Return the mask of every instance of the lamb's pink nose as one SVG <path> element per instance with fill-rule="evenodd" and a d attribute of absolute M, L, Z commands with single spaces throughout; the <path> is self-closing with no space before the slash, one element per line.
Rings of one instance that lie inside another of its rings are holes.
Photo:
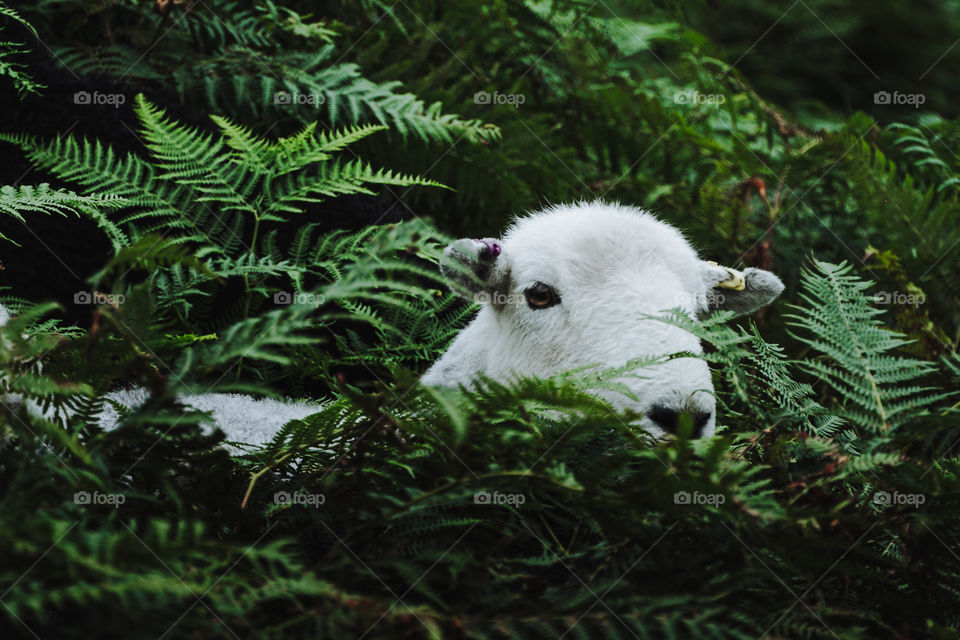
<path fill-rule="evenodd" d="M 481 250 L 481 258 L 488 259 L 494 259 L 500 255 L 502 251 L 502 248 L 500 244 L 496 239 L 490 238 L 477 239 L 477 241 L 485 244 L 485 248 Z"/>

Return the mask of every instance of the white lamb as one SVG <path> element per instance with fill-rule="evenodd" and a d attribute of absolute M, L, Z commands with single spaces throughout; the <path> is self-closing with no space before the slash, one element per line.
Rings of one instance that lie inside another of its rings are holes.
<path fill-rule="evenodd" d="M 420 381 L 430 386 L 469 386 L 479 373 L 504 382 L 518 376 L 548 377 L 572 369 L 618 367 L 636 358 L 702 352 L 698 338 L 688 332 L 648 316 L 679 307 L 694 318 L 716 309 L 729 309 L 743 315 L 771 302 L 783 291 L 783 283 L 771 272 L 751 268 L 741 272 L 701 260 L 678 230 L 635 207 L 596 202 L 556 206 L 517 220 L 502 240 L 460 238 L 446 249 L 440 268 L 460 293 L 483 304 L 478 314 Z M 655 435 L 675 432 L 682 413 L 690 414 L 697 436 L 711 436 L 715 429 L 715 402 L 709 369 L 703 359 L 683 356 L 642 369 L 637 376 L 622 378 L 634 397 L 602 390 L 596 391 L 615 406 L 642 414 L 640 426 Z M 295 401 L 259 400 L 236 394 L 200 394 L 181 397 L 184 404 L 212 413 L 214 424 L 225 432 L 227 441 L 261 444 L 270 440 L 285 423 L 318 412 L 320 405 Z M 138 407 L 148 398 L 143 388 L 112 391 L 107 397 L 123 406 Z M 100 417 L 105 428 L 114 428 L 120 416 L 111 407 Z M 0 306 L 0 326 L 7 320 L 7 311 Z"/>
<path fill-rule="evenodd" d="M 746 314 L 773 301 L 784 290 L 781 280 L 768 271 L 750 268 L 741 273 L 700 259 L 677 229 L 634 207 L 596 202 L 551 207 L 515 221 L 503 239 L 460 239 L 447 248 L 440 266 L 461 293 L 484 304 L 476 317 L 421 379 L 427 385 L 468 385 L 479 372 L 502 382 L 518 375 L 544 377 L 583 367 L 617 367 L 634 359 L 685 352 L 701 354 L 700 341 L 689 332 L 650 317 L 678 307 L 694 318 L 719 308 Z M 697 435 L 708 436 L 715 432 L 715 401 L 708 365 L 700 358 L 682 357 L 637 371 L 642 377 L 624 377 L 636 399 L 603 390 L 596 392 L 621 409 L 632 409 L 644 415 L 640 426 L 657 436 L 676 431 L 681 414 L 690 414 Z"/>

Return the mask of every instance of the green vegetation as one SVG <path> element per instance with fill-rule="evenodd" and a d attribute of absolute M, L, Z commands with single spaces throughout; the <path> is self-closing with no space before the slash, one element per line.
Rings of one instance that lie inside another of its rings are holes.
<path fill-rule="evenodd" d="M 165 2 L 45 0 L 13 9 L 0 2 L 0 89 L 19 100 L 58 95 L 36 60 L 66 67 L 89 92 L 124 92 L 135 149 L 73 133 L 69 124 L 112 106 L 63 104 L 71 119 L 55 131 L 33 131 L 8 118 L 0 138 L 5 153 L 28 159 L 34 172 L 0 188 L 0 268 L 31 270 L 2 258 L 18 228 L 79 218 L 91 221 L 111 252 L 87 281 L 99 301 L 82 323 L 72 323 L 44 286 L 0 291 L 0 302 L 16 314 L 0 333 L 0 625 L 5 637 L 110 638 L 956 638 L 960 629 L 960 463 L 957 422 L 960 382 L 960 133 L 952 87 L 940 70 L 919 78 L 960 35 L 954 13 L 904 14 L 888 1 L 861 10 L 813 0 L 795 5 L 771 35 L 760 36 L 789 7 L 749 0 L 730 3 L 501 0 L 490 2 Z M 507 385 L 481 379 L 475 390 L 426 390 L 415 382 L 475 310 L 452 295 L 435 268 L 442 249 L 456 235 L 497 235 L 511 216 L 550 202 L 612 198 L 651 209 L 686 232 L 704 255 L 732 265 L 772 268 L 788 283 L 784 300 L 750 320 L 718 313 L 701 323 L 667 315 L 706 341 L 718 399 L 718 436 L 654 441 L 588 390 L 614 381 L 577 373 Z M 318 413 L 286 425 L 272 442 L 231 452 L 176 395 L 205 389 L 317 399 Z M 357 194 L 384 194 L 406 220 L 337 230 L 321 207 Z M 147 387 L 152 399 L 107 432 L 94 419 L 110 390 L 129 382 Z M 898 24 L 922 41 L 864 61 L 904 84 L 877 83 L 846 47 L 866 50 Z M 872 102 L 879 91 L 930 95 L 920 110 Z M 29 411 L 12 394 L 62 417 L 67 426 Z"/>

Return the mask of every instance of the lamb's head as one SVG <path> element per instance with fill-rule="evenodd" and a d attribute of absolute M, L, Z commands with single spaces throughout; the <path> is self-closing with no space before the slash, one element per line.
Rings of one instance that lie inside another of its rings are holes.
<path fill-rule="evenodd" d="M 682 353 L 701 354 L 701 343 L 691 332 L 649 317 L 677 307 L 695 319 L 716 309 L 729 309 L 743 315 L 771 302 L 784 290 L 781 281 L 770 272 L 749 268 L 741 273 L 700 259 L 678 230 L 634 207 L 597 203 L 553 207 L 517 220 L 502 239 L 461 239 L 448 246 L 440 267 L 460 293 L 482 304 L 480 313 L 422 379 L 428 385 L 467 385 L 480 373 L 504 382 L 517 375 L 544 377 L 587 366 L 616 367 L 634 359 Z M 597 392 L 620 409 L 633 409 L 643 415 L 641 426 L 657 436 L 676 431 L 681 414 L 690 415 L 696 435 L 711 436 L 715 428 L 715 402 L 709 369 L 700 357 L 679 357 L 638 370 L 635 377 L 623 378 L 635 398 L 608 391 Z"/>

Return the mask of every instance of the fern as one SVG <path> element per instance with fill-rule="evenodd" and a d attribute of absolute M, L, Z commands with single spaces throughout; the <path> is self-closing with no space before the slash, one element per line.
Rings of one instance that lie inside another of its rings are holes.
<path fill-rule="evenodd" d="M 284 220 L 283 214 L 299 212 L 297 206 L 345 193 L 373 193 L 363 185 L 372 184 L 438 186 L 432 181 L 375 169 L 360 160 L 330 163 L 330 153 L 381 129 L 370 127 L 314 136 L 314 125 L 291 137 L 267 143 L 223 118 L 214 118 L 224 137 L 203 133 L 168 120 L 163 112 L 138 95 L 135 110 L 141 122 L 141 131 L 151 162 L 130 154 L 123 158 L 102 144 L 68 137 L 46 143 L 24 135 L 2 135 L 0 139 L 20 146 L 32 161 L 63 179 L 78 181 L 88 195 L 99 193 L 128 199 L 135 209 L 115 222 L 129 232 L 129 238 L 113 237 L 115 250 L 138 241 L 143 235 L 162 231 L 166 243 L 195 243 L 198 256 L 237 257 L 247 249 L 241 235 L 248 224 L 253 226 L 252 243 L 257 244 L 260 223 Z"/>
<path fill-rule="evenodd" d="M 5 210 L 63 210 L 71 206 L 89 214 L 94 204 L 125 207 L 120 215 L 104 222 L 116 252 L 139 243 L 152 234 L 158 234 L 152 250 L 187 244 L 199 259 L 216 260 L 217 271 L 192 276 L 192 286 L 214 277 L 286 274 L 296 282 L 302 282 L 305 260 L 286 262 L 277 256 L 273 266 L 257 256 L 257 250 L 270 236 L 270 227 L 300 212 L 301 206 L 346 193 L 372 193 L 366 184 L 439 186 L 433 181 L 373 168 L 361 160 L 337 161 L 332 154 L 381 129 L 377 127 L 353 128 L 340 134 L 316 133 L 312 124 L 296 135 L 269 142 L 222 118 L 213 119 L 224 136 L 205 134 L 168 120 L 162 112 L 138 95 L 136 107 L 150 161 L 129 153 L 124 159 L 102 144 L 63 137 L 48 144 L 23 135 L 5 135 L 2 139 L 20 146 L 35 163 L 62 178 L 80 183 L 82 195 L 25 188 L 3 191 Z"/>
<path fill-rule="evenodd" d="M 28 52 L 26 44 L 9 41 L 0 41 L 0 75 L 10 78 L 18 94 L 22 98 L 29 93 L 39 93 L 45 87 L 38 83 L 27 73 L 25 65 L 17 60 L 16 56 Z M 5 2 L 0 2 L 0 19 L 17 22 L 28 30 L 36 38 L 37 32 L 31 24 Z M 4 25 L 0 25 L 0 38 L 2 34 Z"/>
<path fill-rule="evenodd" d="M 112 224 L 104 214 L 104 210 L 116 209 L 126 205 L 127 201 L 120 195 L 111 193 L 82 195 L 63 189 L 53 190 L 49 184 L 44 183 L 35 187 L 26 185 L 18 187 L 6 186 L 0 187 L 0 213 L 12 216 L 21 222 L 26 222 L 22 214 L 26 212 L 65 215 L 80 211 L 97 221 L 105 232 L 115 239 L 120 235 L 120 231 Z M 0 239 L 12 241 L 1 233 Z"/>
<path fill-rule="evenodd" d="M 444 114 L 440 103 L 428 105 L 412 94 L 398 92 L 399 82 L 379 84 L 364 78 L 356 64 L 338 64 L 328 67 L 336 49 L 331 45 L 310 53 L 293 52 L 271 56 L 264 74 L 264 59 L 255 51 L 239 47 L 232 48 L 220 56 L 205 61 L 202 65 L 185 69 L 176 77 L 179 92 L 197 91 L 201 82 L 212 108 L 220 110 L 232 105 L 244 105 L 253 117 L 260 119 L 294 113 L 300 121 L 314 120 L 321 115 L 334 127 L 364 122 L 377 122 L 399 132 L 405 138 L 412 135 L 424 141 L 452 143 L 462 138 L 474 143 L 499 140 L 499 130 L 478 120 L 463 120 L 452 114 Z"/>
<path fill-rule="evenodd" d="M 825 357 L 805 362 L 805 368 L 836 391 L 843 403 L 840 414 L 857 427 L 858 433 L 849 434 L 844 438 L 849 441 L 865 432 L 886 434 L 904 425 L 944 398 L 934 387 L 923 385 L 919 382 L 937 369 L 931 363 L 896 355 L 896 351 L 908 343 L 902 336 L 883 327 L 878 317 L 883 311 L 870 307 L 863 292 L 871 285 L 851 274 L 852 266 L 816 262 L 814 272 L 807 270 L 802 277 L 809 291 L 801 297 L 807 304 L 800 312 L 790 316 L 792 326 L 801 331 L 797 338 Z"/>
<path fill-rule="evenodd" d="M 778 411 L 766 419 L 773 425 L 779 425 L 783 423 L 790 427 L 801 428 L 815 435 L 827 438 L 835 437 L 844 424 L 844 419 L 831 413 L 816 400 L 812 385 L 793 379 L 783 348 L 766 342 L 754 327 L 751 333 L 751 345 L 753 353 L 751 362 L 754 366 L 752 375 L 757 383 L 763 385 L 764 390 L 773 407 Z"/>
<path fill-rule="evenodd" d="M 152 327 L 152 331 L 218 335 L 216 344 L 193 350 L 200 359 L 173 366 L 173 372 L 226 370 L 249 358 L 281 367 L 280 379 L 292 372 L 290 353 L 307 343 L 293 339 L 301 330 L 342 319 L 367 325 L 380 335 L 409 336 L 429 307 L 438 318 L 448 308 L 434 304 L 410 278 L 439 283 L 435 269 L 423 261 L 436 261 L 445 239 L 420 221 L 348 234 L 341 232 L 317 233 L 318 223 L 303 224 L 287 248 L 277 242 L 280 228 L 303 214 L 301 207 L 343 194 L 372 193 L 370 185 L 441 186 L 434 181 L 374 168 L 359 159 L 341 161 L 336 157 L 351 145 L 383 129 L 377 126 L 353 127 L 339 133 L 317 132 L 315 123 L 290 136 L 269 141 L 222 117 L 212 118 L 221 134 L 205 133 L 173 122 L 159 109 L 138 95 L 135 107 L 148 157 L 128 154 L 124 157 L 99 143 L 67 137 L 46 143 L 24 135 L 4 135 L 2 139 L 20 146 L 35 163 L 62 178 L 79 184 L 81 193 L 39 187 L 3 188 L 0 207 L 22 220 L 22 212 L 74 212 L 94 218 L 105 230 L 116 251 L 114 259 L 92 278 L 95 288 L 124 293 L 126 275 L 134 271 L 147 272 L 147 286 L 157 297 L 148 304 L 159 314 L 150 320 L 128 321 L 117 315 L 115 322 Z M 435 356 L 454 332 L 449 322 L 447 333 L 411 351 L 421 361 Z M 265 305 L 285 304 L 278 296 L 309 296 L 315 304 L 299 305 L 258 316 Z M 242 294 L 231 307 L 214 309 L 214 301 L 239 280 Z M 274 330 L 287 337 L 278 341 L 282 351 L 268 349 Z M 323 315 L 310 321 L 302 314 L 323 305 Z M 103 311 L 112 317 L 121 310 Z"/>
<path fill-rule="evenodd" d="M 948 189 L 953 188 L 953 194 L 957 193 L 955 188 L 960 187 L 960 178 L 955 173 L 947 162 L 940 158 L 932 143 L 920 128 L 902 123 L 893 123 L 887 127 L 887 131 L 894 133 L 896 137 L 894 144 L 898 151 L 911 159 L 909 166 L 922 172 L 919 177 L 929 180 L 935 184 L 937 193 L 941 193 Z"/>
<path fill-rule="evenodd" d="M 323 121 L 331 129 L 378 123 L 400 133 L 403 138 L 414 137 L 422 141 L 451 143 L 462 138 L 474 142 L 491 142 L 500 138 L 495 126 L 443 112 L 440 102 L 428 104 L 412 94 L 399 92 L 400 82 L 376 83 L 363 76 L 355 63 L 337 63 L 336 28 L 274 1 L 255 8 L 238 2 L 224 2 L 211 5 L 168 7 L 175 16 L 163 28 L 163 38 L 142 33 L 154 20 L 147 5 L 121 2 L 87 10 L 91 14 L 99 13 L 104 25 L 116 22 L 108 38 L 92 38 L 89 43 L 54 46 L 55 58 L 76 74 L 103 74 L 122 79 L 134 79 L 175 90 L 186 100 L 203 99 L 212 112 L 225 112 L 236 118 L 253 117 L 261 123 L 275 123 L 279 119 L 304 123 Z M 47 1 L 37 8 L 51 16 L 67 9 L 60 3 Z M 88 25 L 91 30 L 102 27 L 99 21 Z M 185 48 L 193 55 L 181 55 Z"/>

